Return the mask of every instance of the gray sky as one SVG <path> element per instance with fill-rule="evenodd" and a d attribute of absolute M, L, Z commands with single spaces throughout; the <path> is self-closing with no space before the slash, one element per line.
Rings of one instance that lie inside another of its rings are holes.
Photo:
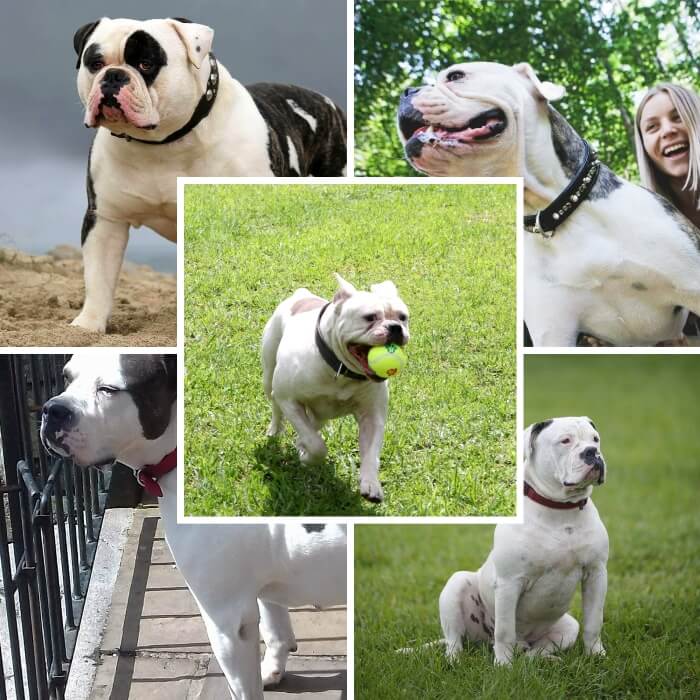
<path fill-rule="evenodd" d="M 291 83 L 319 91 L 346 108 L 346 0 L 149 0 L 92 0 L 88 3 L 59 3 L 54 0 L 26 0 L 4 3 L 0 31 L 0 205 L 4 215 L 0 227 L 0 246 L 11 246 L 33 253 L 43 253 L 59 243 L 80 244 L 80 229 L 86 204 L 85 175 L 88 148 L 95 133 L 82 125 L 83 109 L 77 94 L 73 35 L 78 27 L 102 16 L 144 18 L 182 16 L 215 28 L 213 52 L 235 78 L 246 84 L 260 81 Z M 163 271 L 175 272 L 175 247 L 146 228 L 132 230 L 127 257 L 136 262 L 145 262 Z"/>

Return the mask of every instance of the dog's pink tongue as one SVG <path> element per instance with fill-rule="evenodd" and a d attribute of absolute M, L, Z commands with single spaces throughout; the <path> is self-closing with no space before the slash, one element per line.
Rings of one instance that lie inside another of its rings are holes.
<path fill-rule="evenodd" d="M 478 137 L 490 135 L 492 130 L 491 127 L 498 125 L 500 122 L 499 118 L 493 117 L 488 119 L 483 126 L 475 128 L 468 128 L 462 131 L 456 132 L 444 132 L 444 136 L 441 135 L 442 138 L 448 138 L 457 139 L 463 141 L 471 141 Z"/>

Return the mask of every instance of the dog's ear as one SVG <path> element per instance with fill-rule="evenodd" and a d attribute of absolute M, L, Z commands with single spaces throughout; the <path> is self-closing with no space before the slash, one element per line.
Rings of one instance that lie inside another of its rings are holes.
<path fill-rule="evenodd" d="M 339 304 L 347 299 L 357 292 L 356 288 L 351 284 L 341 277 L 338 273 L 333 273 L 339 285 L 331 303 Z"/>
<path fill-rule="evenodd" d="M 597 431 L 598 430 L 596 426 L 592 420 L 589 417 L 585 416 L 584 415 L 584 419 L 588 421 L 593 428 L 593 429 Z"/>
<path fill-rule="evenodd" d="M 169 391 L 171 391 L 174 396 L 177 392 L 177 354 L 168 354 L 163 356 Z"/>
<path fill-rule="evenodd" d="M 533 424 L 526 429 L 524 439 L 524 460 L 526 461 L 530 460 L 534 452 L 537 438 L 540 433 L 554 422 L 550 419 Z"/>
<path fill-rule="evenodd" d="M 168 20 L 185 46 L 189 60 L 196 68 L 200 68 L 204 59 L 210 52 L 213 40 L 214 30 L 207 26 L 189 21 L 182 18 L 172 18 Z"/>
<path fill-rule="evenodd" d="M 550 101 L 555 101 L 560 99 L 564 96 L 566 92 L 563 86 L 547 81 L 540 81 L 532 67 L 527 63 L 520 63 L 512 66 L 514 70 L 528 80 L 534 88 L 540 98 Z"/>
<path fill-rule="evenodd" d="M 89 38 L 97 27 L 101 20 L 100 18 L 99 20 L 85 24 L 76 31 L 73 38 L 74 48 L 78 56 L 76 65 L 76 69 L 80 69 L 80 62 L 83 51 Z"/>
<path fill-rule="evenodd" d="M 395 285 L 392 281 L 384 281 L 384 282 L 372 285 L 371 284 L 370 290 L 372 293 L 382 297 L 389 297 L 391 298 L 398 297 L 398 292 Z"/>

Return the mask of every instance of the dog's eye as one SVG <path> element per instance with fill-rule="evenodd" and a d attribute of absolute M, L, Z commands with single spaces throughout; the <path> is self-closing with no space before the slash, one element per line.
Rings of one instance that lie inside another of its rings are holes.
<path fill-rule="evenodd" d="M 464 71 L 458 70 L 454 70 L 456 71 L 451 71 L 447 74 L 446 79 L 449 82 L 457 81 L 463 79 L 466 75 Z"/>
<path fill-rule="evenodd" d="M 400 313 L 398 314 L 398 318 L 401 322 L 405 322 L 408 320 L 408 316 L 406 314 Z"/>
<path fill-rule="evenodd" d="M 561 444 L 569 444 L 571 443 L 571 439 L 567 437 L 561 440 Z"/>
<path fill-rule="evenodd" d="M 95 60 L 95 61 L 90 62 L 89 67 L 92 72 L 96 72 L 102 69 L 105 65 L 104 61 L 100 60 Z"/>
<path fill-rule="evenodd" d="M 148 60 L 142 60 L 138 65 L 139 70 L 143 72 L 149 72 L 154 68 L 154 64 L 150 61 Z"/>
<path fill-rule="evenodd" d="M 376 314 L 367 314 L 363 316 L 363 319 L 368 322 L 373 322 L 376 320 L 377 316 Z"/>
<path fill-rule="evenodd" d="M 599 443 L 600 441 L 599 437 L 598 436 L 594 436 L 593 440 L 595 441 L 593 442 Z"/>
<path fill-rule="evenodd" d="M 97 392 L 103 394 L 107 396 L 111 396 L 119 393 L 120 389 L 112 386 L 106 385 L 102 385 L 97 388 Z"/>

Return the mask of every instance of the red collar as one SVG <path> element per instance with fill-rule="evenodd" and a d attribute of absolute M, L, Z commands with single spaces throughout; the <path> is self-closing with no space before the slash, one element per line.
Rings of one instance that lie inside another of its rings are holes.
<path fill-rule="evenodd" d="M 143 487 L 147 494 L 157 497 L 162 497 L 163 493 L 161 488 L 158 483 L 158 479 L 176 468 L 177 462 L 177 451 L 175 449 L 164 457 L 160 462 L 154 465 L 147 465 L 136 471 L 136 479 Z"/>
<path fill-rule="evenodd" d="M 550 508 L 563 510 L 576 508 L 583 509 L 586 504 L 588 499 L 586 498 L 576 502 L 564 502 L 554 501 L 547 498 L 538 493 L 535 489 L 526 482 L 524 482 L 524 494 L 532 500 L 545 506 Z"/>

